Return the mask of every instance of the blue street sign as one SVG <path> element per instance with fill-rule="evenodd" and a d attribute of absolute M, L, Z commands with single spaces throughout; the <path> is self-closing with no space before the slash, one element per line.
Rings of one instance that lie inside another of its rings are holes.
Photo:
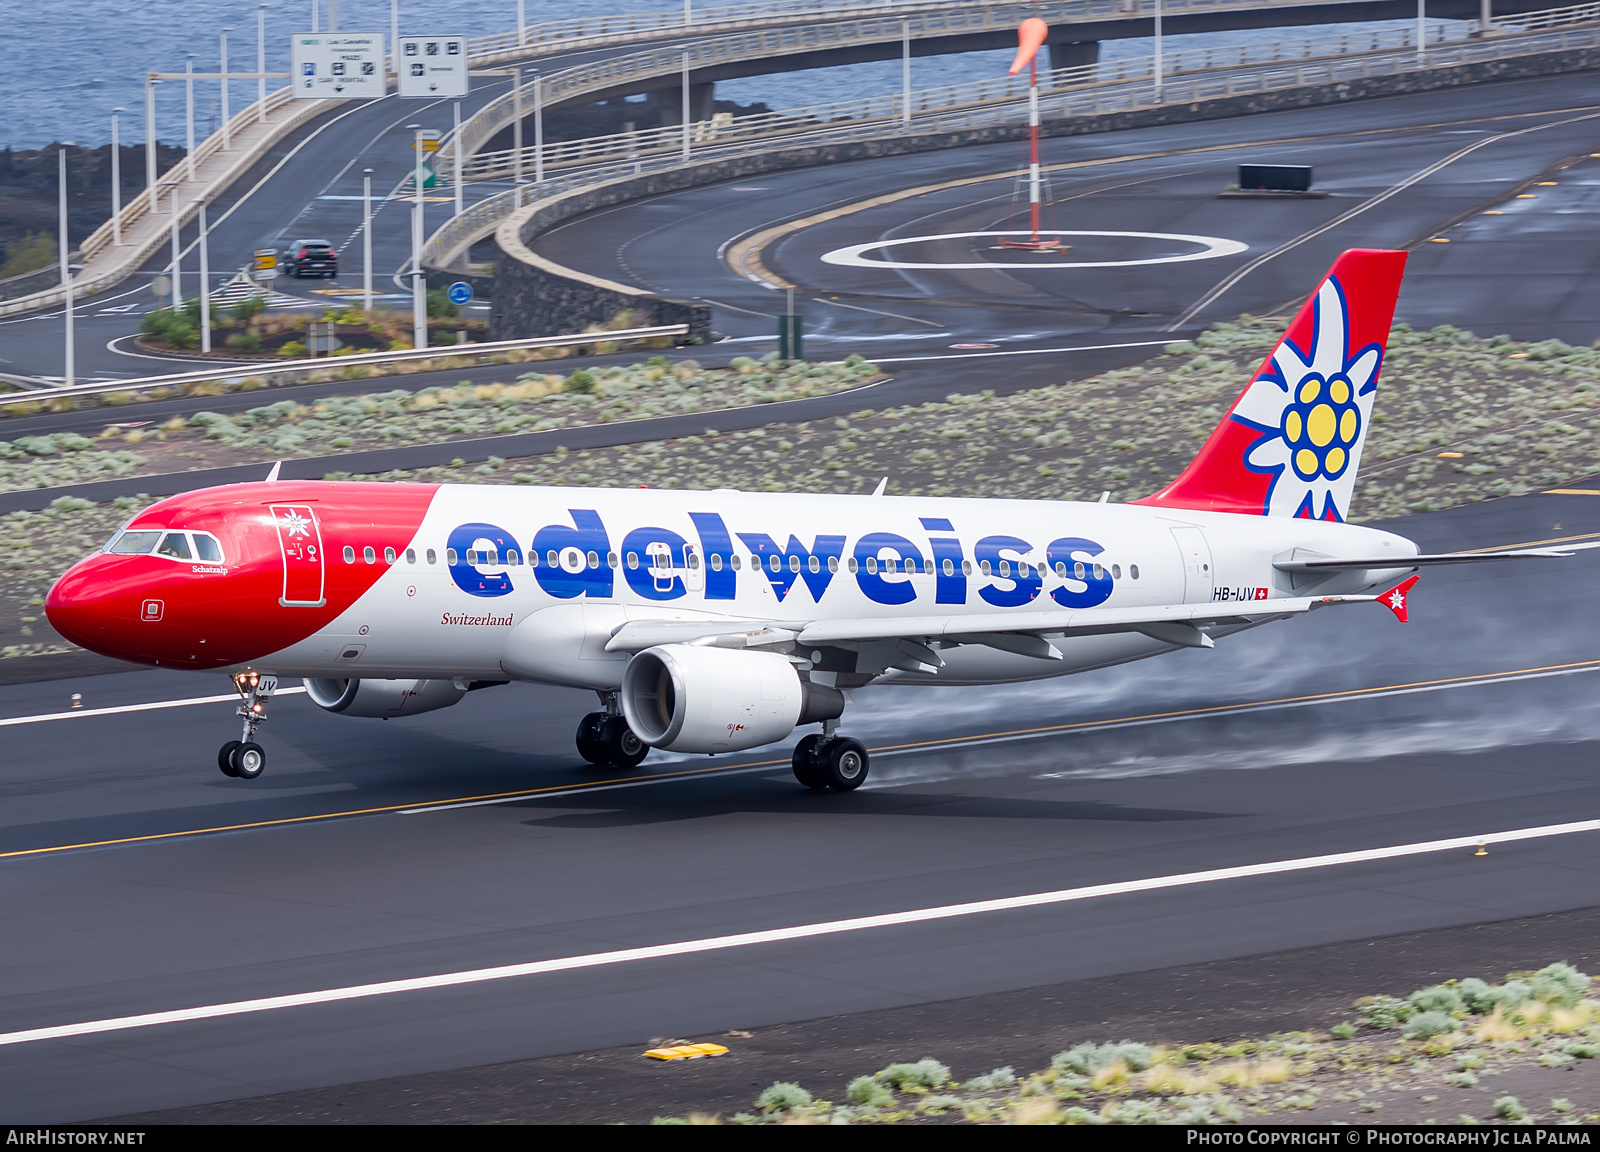
<path fill-rule="evenodd" d="M 447 297 L 450 302 L 458 306 L 465 305 L 473 299 L 473 288 L 467 282 L 455 282 L 447 288 Z"/>

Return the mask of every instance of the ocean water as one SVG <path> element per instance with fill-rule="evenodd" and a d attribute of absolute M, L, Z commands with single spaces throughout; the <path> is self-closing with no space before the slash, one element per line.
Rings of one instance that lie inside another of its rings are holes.
<path fill-rule="evenodd" d="M 123 106 L 121 138 L 126 144 L 144 140 L 144 74 L 150 71 L 181 72 L 191 51 L 197 71 L 218 71 L 220 30 L 229 25 L 230 70 L 255 69 L 258 4 L 243 0 L 77 0 L 59 5 L 0 0 L 13 58 L 27 64 L 0 71 L 0 147 L 36 148 L 62 139 L 93 147 L 109 140 L 112 109 Z M 901 79 L 898 60 L 729 81 L 718 85 L 718 97 L 743 102 L 763 101 L 777 109 L 899 90 Z M 400 32 L 476 35 L 511 30 L 516 24 L 517 0 L 400 0 Z M 919 58 L 912 63 L 912 85 L 921 88 L 1003 74 L 1012 54 L 1008 51 Z M 266 7 L 266 70 L 287 70 L 289 36 L 311 28 L 311 0 L 281 0 Z M 567 18 L 582 11 L 682 11 L 681 0 L 593 0 L 585 6 L 548 0 L 524 0 L 529 23 Z M 157 128 L 160 139 L 181 144 L 184 138 L 183 83 L 162 84 L 157 95 Z M 389 32 L 389 0 L 341 0 L 341 29 Z M 220 113 L 220 82 L 196 82 L 196 139 L 204 138 Z M 1271 29 L 1167 38 L 1173 50 L 1197 44 L 1268 40 L 1281 34 Z M 1150 54 L 1150 40 L 1106 42 L 1104 59 Z M 230 106 L 235 112 L 256 97 L 254 80 L 231 83 Z M 1286 29 L 1281 35 L 1292 40 L 1317 33 L 1318 28 Z M 319 0 L 325 29 L 327 0 Z"/>

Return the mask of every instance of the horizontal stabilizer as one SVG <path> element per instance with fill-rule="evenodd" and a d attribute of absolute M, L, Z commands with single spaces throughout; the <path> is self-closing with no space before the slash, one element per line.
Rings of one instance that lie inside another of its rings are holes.
<path fill-rule="evenodd" d="M 1600 547 L 1599 541 L 1548 548 L 1535 548 L 1377 558 L 1296 560 L 1275 562 L 1273 568 L 1290 573 L 1307 573 L 1320 571 L 1401 569 L 1436 565 L 1533 558 L 1567 558 L 1577 551 Z"/>

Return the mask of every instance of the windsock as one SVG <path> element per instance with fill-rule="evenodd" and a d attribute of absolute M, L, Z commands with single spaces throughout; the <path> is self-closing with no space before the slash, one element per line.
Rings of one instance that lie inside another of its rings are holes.
<path fill-rule="evenodd" d="M 1019 27 L 1019 50 L 1008 74 L 1014 75 L 1030 63 L 1046 40 L 1050 29 L 1045 21 L 1036 17 L 1025 19 Z"/>

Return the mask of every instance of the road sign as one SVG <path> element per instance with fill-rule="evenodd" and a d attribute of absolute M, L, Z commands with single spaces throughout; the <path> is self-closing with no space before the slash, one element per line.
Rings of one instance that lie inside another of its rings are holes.
<path fill-rule="evenodd" d="M 447 297 L 450 302 L 458 306 L 467 305 L 473 298 L 473 289 L 467 282 L 454 282 L 447 288 Z"/>
<path fill-rule="evenodd" d="M 383 34 L 328 33 L 294 35 L 291 40 L 291 68 L 295 97 L 307 99 L 328 98 L 380 99 L 387 93 Z"/>
<path fill-rule="evenodd" d="M 399 38 L 398 70 L 399 74 L 398 95 L 402 97 L 433 98 L 458 98 L 467 96 L 469 91 L 467 44 L 465 36 L 403 36 Z"/>
<path fill-rule="evenodd" d="M 167 273 L 161 273 L 154 277 L 150 285 L 152 293 L 159 298 L 164 298 L 170 295 L 172 290 L 172 279 Z"/>
<path fill-rule="evenodd" d="M 257 282 L 269 281 L 278 277 L 280 273 L 280 269 L 275 266 L 271 267 L 263 268 L 258 267 L 251 273 L 251 278 Z"/>
<path fill-rule="evenodd" d="M 258 270 L 275 269 L 278 264 L 276 249 L 263 249 L 254 251 L 254 268 Z"/>

